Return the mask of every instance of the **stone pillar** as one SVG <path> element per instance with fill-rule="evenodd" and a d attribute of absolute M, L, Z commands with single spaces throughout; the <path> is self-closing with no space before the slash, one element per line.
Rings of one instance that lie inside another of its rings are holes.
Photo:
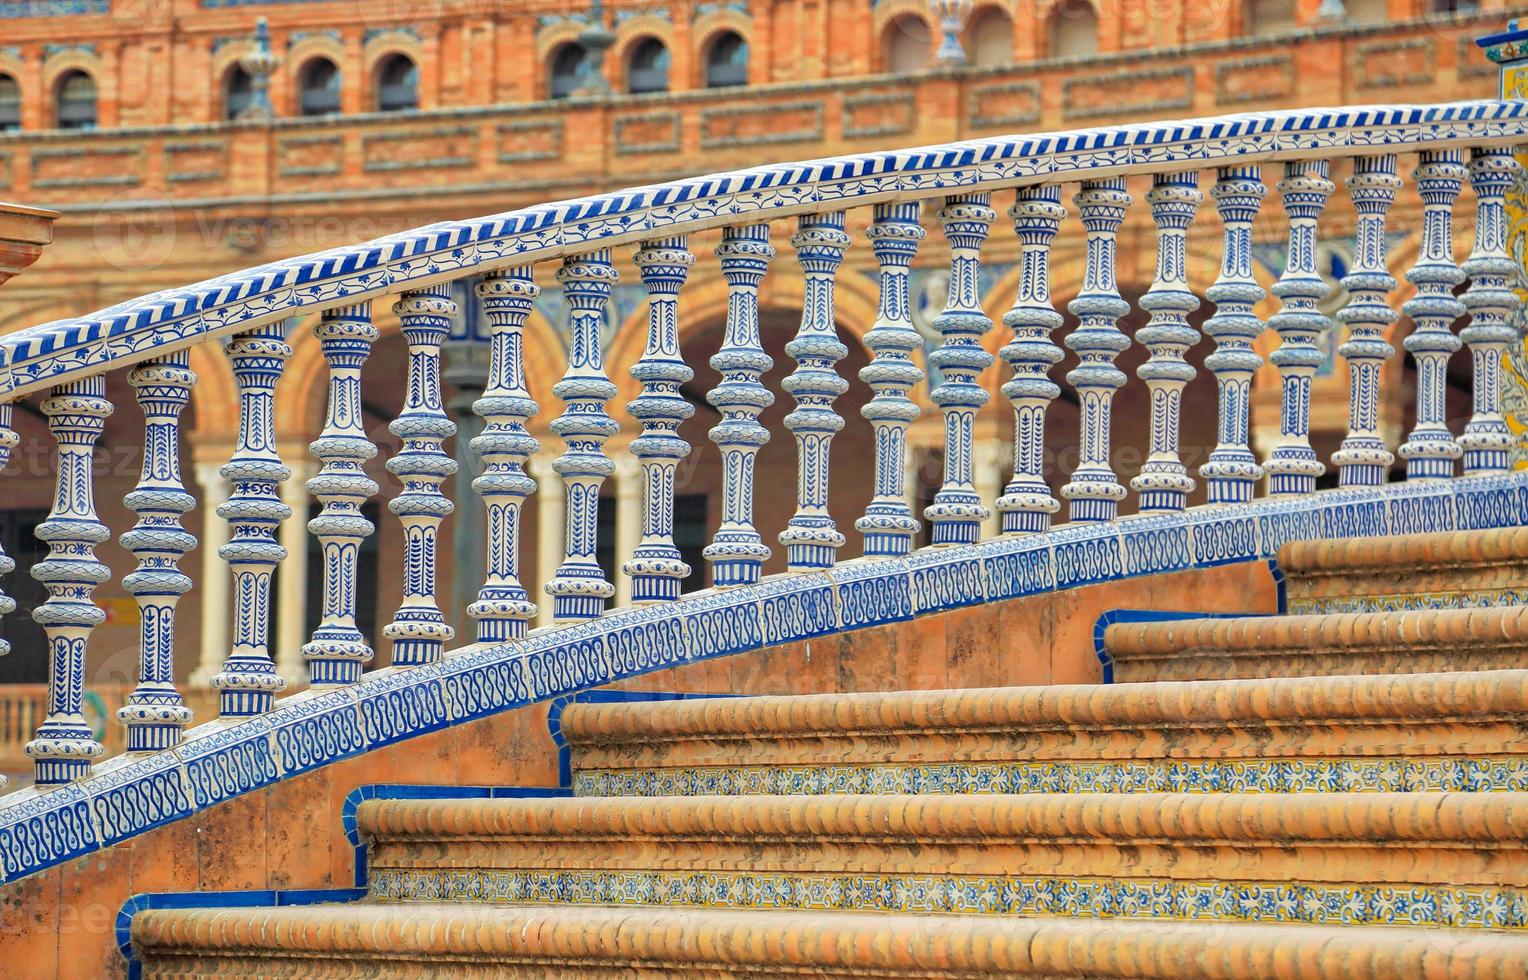
<path fill-rule="evenodd" d="M 1515 156 L 1521 167 L 1516 185 L 1506 194 L 1507 252 L 1519 265 L 1514 289 L 1521 301 L 1509 321 L 1516 329 L 1518 339 L 1508 347 L 1503 359 L 1500 396 L 1503 416 L 1515 443 L 1510 452 L 1509 467 L 1514 470 L 1528 470 L 1528 339 L 1528 260 L 1523 237 L 1528 234 L 1528 186 L 1522 177 L 1528 170 L 1528 145 L 1518 145 Z M 1528 22 L 1513 19 L 1504 31 L 1477 40 L 1488 59 L 1497 64 L 1500 70 L 1500 98 L 1505 99 L 1528 99 Z"/>
<path fill-rule="evenodd" d="M 563 490 L 560 476 L 554 468 L 555 453 L 547 452 L 531 458 L 531 473 L 538 485 L 536 496 L 536 574 L 532 588 L 553 580 L 562 558 L 565 524 Z M 539 627 L 553 623 L 553 604 L 549 601 L 539 604 L 536 622 Z"/>
<path fill-rule="evenodd" d="M 229 541 L 229 524 L 217 511 L 229 496 L 230 484 L 220 473 L 220 464 L 209 461 L 196 463 L 194 471 L 200 494 L 203 528 L 199 550 L 200 570 L 195 593 L 201 616 L 198 664 L 190 676 L 191 685 L 208 687 L 212 678 L 220 669 L 229 648 L 229 578 L 226 565 L 218 552 Z"/>
<path fill-rule="evenodd" d="M 286 682 L 289 690 L 298 685 L 306 685 L 308 679 L 302 649 L 307 640 L 306 612 L 309 589 L 308 574 L 308 524 L 310 503 L 307 482 L 317 471 L 311 460 L 298 456 L 298 450 L 294 448 L 282 453 L 283 458 L 290 460 L 291 477 L 280 487 L 281 499 L 292 511 L 281 523 L 278 542 L 286 552 L 278 571 L 275 659 L 277 672 Z"/>
<path fill-rule="evenodd" d="M 634 554 L 642 539 L 643 474 L 638 459 L 628 451 L 621 451 L 615 458 L 614 486 L 616 502 L 615 521 L 615 564 L 617 568 Z M 632 603 L 632 576 L 624 572 L 615 575 L 615 606 L 624 606 Z"/>

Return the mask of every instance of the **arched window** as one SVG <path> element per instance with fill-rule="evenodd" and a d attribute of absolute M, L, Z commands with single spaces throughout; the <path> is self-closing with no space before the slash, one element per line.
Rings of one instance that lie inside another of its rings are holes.
<path fill-rule="evenodd" d="M 1047 24 L 1047 56 L 1055 58 L 1086 57 L 1097 53 L 1099 28 L 1097 14 L 1092 4 L 1086 0 L 1061 0 L 1053 10 Z"/>
<path fill-rule="evenodd" d="M 1282 34 L 1295 30 L 1297 26 L 1296 7 L 1296 0 L 1247 0 L 1245 9 L 1246 33 L 1255 36 L 1262 36 Z"/>
<path fill-rule="evenodd" d="M 253 83 L 250 75 L 241 65 L 234 63 L 225 74 L 223 87 L 224 91 L 225 115 L 228 120 L 238 119 L 251 103 Z"/>
<path fill-rule="evenodd" d="M 97 95 L 96 84 L 91 76 L 81 70 L 69 70 L 62 75 L 56 85 L 56 124 L 58 129 L 93 129 L 97 124 Z"/>
<path fill-rule="evenodd" d="M 0 74 L 0 132 L 19 130 L 21 125 L 21 93 L 19 85 L 13 77 L 7 74 Z"/>
<path fill-rule="evenodd" d="M 705 85 L 709 88 L 747 85 L 749 50 L 746 42 L 737 32 L 725 31 L 718 34 L 711 42 L 706 52 L 705 63 Z"/>
<path fill-rule="evenodd" d="M 334 62 L 324 57 L 316 57 L 305 63 L 299 73 L 299 111 L 302 116 L 315 116 L 339 113 L 341 105 L 341 77 L 339 69 Z"/>
<path fill-rule="evenodd" d="M 376 75 L 377 109 L 386 112 L 418 109 L 418 69 L 413 60 L 404 54 L 394 54 L 386 57 L 378 67 Z"/>
<path fill-rule="evenodd" d="M 636 42 L 629 57 L 627 68 L 627 91 L 632 94 L 667 92 L 669 88 L 670 55 L 666 46 L 656 38 L 649 37 Z"/>
<path fill-rule="evenodd" d="M 928 23 L 921 17 L 911 14 L 902 14 L 893 19 L 887 26 L 883 37 L 882 48 L 886 72 L 901 74 L 921 71 L 927 64 L 931 56 L 932 39 Z"/>
<path fill-rule="evenodd" d="M 585 53 L 582 47 L 575 43 L 567 43 L 556 49 L 550 61 L 549 70 L 549 97 L 553 99 L 566 98 L 579 88 L 585 59 Z"/>
<path fill-rule="evenodd" d="M 1005 11 L 996 7 L 988 7 L 978 12 L 970 21 L 966 29 L 963 44 L 968 59 L 972 64 L 985 67 L 1009 64 L 1013 59 L 1013 28 L 1011 19 Z"/>

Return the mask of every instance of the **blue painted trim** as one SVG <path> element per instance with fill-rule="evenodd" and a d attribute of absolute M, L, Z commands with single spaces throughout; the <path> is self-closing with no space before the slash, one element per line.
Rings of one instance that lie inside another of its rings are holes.
<path fill-rule="evenodd" d="M 893 622 L 911 615 L 1149 574 L 1164 568 L 1210 567 L 1232 561 L 1267 561 L 1288 541 L 1528 525 L 1528 472 L 1322 491 L 1305 497 L 1196 508 L 1182 514 L 1124 518 L 1112 523 L 1064 527 L 1033 535 L 921 551 L 904 560 L 851 561 L 824 572 L 772 577 L 754 586 L 694 593 L 661 605 L 616 610 L 593 622 L 535 631 L 521 641 L 465 648 L 425 667 L 379 669 L 349 687 L 286 697 L 267 715 L 234 723 L 211 722 L 190 730 L 178 748 L 146 757 L 108 759 L 83 781 L 43 792 L 29 787 L 0 797 L 0 866 L 10 882 L 291 776 L 378 747 L 540 701 L 549 701 L 644 674 L 807 637 Z"/>
<path fill-rule="evenodd" d="M 1276 587 L 1276 609 L 1278 614 L 1287 614 L 1287 578 L 1276 559 L 1268 559 L 1268 565 Z"/>
<path fill-rule="evenodd" d="M 1103 684 L 1114 684 L 1113 665 L 1104 642 L 1105 632 L 1109 626 L 1116 624 L 1162 622 L 1205 619 L 1251 618 L 1266 614 L 1134 609 L 1116 609 L 1103 612 L 1096 621 L 1093 630 L 1094 651 L 1103 668 Z"/>
<path fill-rule="evenodd" d="M 555 699 L 551 704 L 548 714 L 547 725 L 557 756 L 560 787 L 568 791 L 567 795 L 571 795 L 571 751 L 562 732 L 562 715 L 567 706 L 577 703 L 590 704 L 658 702 L 718 698 L 742 697 L 746 695 L 729 694 L 635 691 L 601 689 L 580 692 Z"/>

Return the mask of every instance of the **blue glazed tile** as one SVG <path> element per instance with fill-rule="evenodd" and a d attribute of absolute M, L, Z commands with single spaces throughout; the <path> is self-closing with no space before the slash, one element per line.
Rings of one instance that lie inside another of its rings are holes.
<path fill-rule="evenodd" d="M 532 700 L 526 666 L 526 655 L 522 646 L 517 643 L 486 646 L 465 653 L 448 656 L 440 665 L 450 720 L 456 722 L 482 717 L 525 704 Z"/>
<path fill-rule="evenodd" d="M 183 763 L 186 781 L 190 788 L 195 806 L 200 809 L 276 780 L 279 770 L 271 741 L 269 722 L 264 718 L 252 718 L 233 723 L 211 722 L 188 731 L 186 741 L 174 750 Z"/>
<path fill-rule="evenodd" d="M 612 678 L 627 677 L 678 665 L 687 659 L 687 645 L 682 619 L 667 607 L 659 605 L 624 611 L 609 618 L 605 640 Z"/>
<path fill-rule="evenodd" d="M 696 660 L 738 652 L 764 645 L 758 599 L 752 588 L 710 590 L 679 600 L 684 621 L 688 660 Z"/>
<path fill-rule="evenodd" d="M 450 713 L 447 706 L 443 664 L 436 663 L 418 667 L 379 671 L 367 674 L 355 689 L 363 734 L 368 750 L 403 739 L 436 730 L 450 723 Z"/>
<path fill-rule="evenodd" d="M 1206 507 L 1190 512 L 1189 523 L 1196 563 L 1200 568 L 1240 561 L 1252 560 L 1259 557 L 1256 517 L 1238 508 Z"/>
<path fill-rule="evenodd" d="M 282 774 L 286 776 L 304 772 L 336 760 L 359 754 L 366 746 L 354 693 L 350 688 L 323 692 L 307 691 L 282 700 L 264 717 L 270 726 Z"/>
<path fill-rule="evenodd" d="M 3 866 L 6 880 L 12 880 L 97 849 L 101 846 L 84 791 L 77 785 L 67 785 L 43 792 L 30 788 L 16 791 L 0 800 L 0 862 Z"/>
<path fill-rule="evenodd" d="M 1125 573 L 1118 532 L 1113 524 L 1090 524 L 1065 527 L 1053 533 L 1051 537 L 1057 589 L 1121 578 Z"/>
<path fill-rule="evenodd" d="M 911 573 L 913 605 L 917 614 L 972 605 L 986 600 L 985 574 L 981 559 L 970 549 L 940 548 L 940 549 L 916 552 L 908 558 Z"/>
<path fill-rule="evenodd" d="M 132 837 L 143 831 L 189 814 L 193 810 L 180 760 L 172 753 L 158 753 L 144 758 L 121 756 L 107 760 L 94 767 L 91 777 L 79 784 L 86 794 L 93 819 L 103 847 Z"/>
<path fill-rule="evenodd" d="M 819 636 L 837 629 L 837 613 L 832 579 L 823 573 L 770 577 L 753 588 L 760 599 L 760 616 L 764 644 L 771 645 Z"/>
<path fill-rule="evenodd" d="M 977 549 L 982 555 L 986 594 L 989 602 L 1036 594 L 1055 588 L 1054 561 L 1048 534 L 1037 535 L 1004 537 L 979 544 Z"/>
<path fill-rule="evenodd" d="M 1119 524 L 1119 533 L 1123 548 L 1123 567 L 1125 575 L 1142 575 L 1190 568 L 1194 563 L 1190 530 L 1181 515 L 1153 515 L 1123 519 Z"/>
<path fill-rule="evenodd" d="M 607 628 L 600 620 L 563 627 L 537 631 L 523 642 L 528 691 L 532 698 L 543 699 L 606 683 L 611 679 L 604 640 Z"/>
<path fill-rule="evenodd" d="M 912 611 L 909 567 L 905 561 L 894 559 L 879 559 L 840 565 L 831 570 L 830 575 L 837 589 L 840 626 L 845 630 L 910 619 Z"/>
<path fill-rule="evenodd" d="M 1333 491 L 1320 496 L 1320 536 L 1327 538 L 1347 538 L 1385 534 L 1386 520 L 1383 497 L 1374 491 L 1362 490 Z"/>
<path fill-rule="evenodd" d="M 1462 530 L 1471 530 L 1511 526 L 1515 523 L 1517 497 L 1515 488 L 1493 481 L 1461 480 L 1455 490 L 1456 526 Z"/>

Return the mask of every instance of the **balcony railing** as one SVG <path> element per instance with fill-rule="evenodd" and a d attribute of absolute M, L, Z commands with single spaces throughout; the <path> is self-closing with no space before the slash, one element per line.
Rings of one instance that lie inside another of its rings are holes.
<path fill-rule="evenodd" d="M 1286 538 L 1518 522 L 1520 480 L 1505 475 L 1513 439 L 1502 418 L 1499 363 L 1516 334 L 1503 200 L 1518 171 L 1512 150 L 1528 141 L 1528 103 L 1486 102 L 1263 113 L 968 142 L 734 171 L 453 223 L 250 269 L 0 338 L 0 448 L 18 444 L 9 421 L 16 401 L 35 397 L 56 442 L 54 510 L 35 532 L 50 551 L 32 570 L 50 596 L 34 613 L 51 646 L 48 710 L 27 747 L 38 786 L 0 799 L 0 851 L 10 878 L 323 762 L 484 713 L 698 658 L 1078 581 L 1268 555 Z M 193 585 L 177 564 L 197 543 L 181 522 L 198 503 L 182 484 L 177 427 L 195 387 L 188 348 L 221 343 L 239 386 L 238 444 L 222 471 L 233 491 L 216 510 L 231 532 L 219 551 L 233 582 L 234 640 L 216 677 L 220 720 L 196 729 L 174 682 L 177 608 Z M 310 450 L 322 468 L 306 487 L 323 509 L 309 527 L 322 546 L 322 621 L 302 650 L 314 692 L 287 701 L 270 651 L 273 571 L 284 556 L 276 531 L 290 510 L 279 489 L 291 474 L 274 432 L 273 391 L 290 353 L 286 320 L 311 311 L 329 372 L 327 425 Z M 693 408 L 680 391 L 694 373 L 679 355 L 677 300 L 692 272 L 691 235 L 712 230 L 729 298 L 724 337 L 711 359 L 722 380 L 705 397 L 721 414 L 709 435 L 721 450 L 723 522 L 704 552 L 715 586 L 681 598 L 688 569 L 673 541 L 675 470 L 691 450 L 677 432 Z M 645 351 L 631 372 L 643 390 L 626 408 L 641 426 L 630 446 L 643 471 L 642 540 L 621 566 L 639 610 L 603 611 L 614 590 L 595 558 L 600 486 L 615 468 L 603 447 L 621 428 L 606 411 L 617 389 L 605 372 L 603 322 L 619 249 L 631 249 L 649 300 Z M 138 765 L 91 777 L 104 749 L 82 717 L 86 646 L 105 614 L 91 598 L 110 573 L 94 551 L 116 531 L 140 564 L 122 583 L 141 609 L 140 679 L 118 714 Z M 1335 159 L 1346 159 L 1359 243 L 1339 320 L 1351 379 L 1350 432 L 1330 461 L 1344 490 L 1315 492 L 1326 465 L 1309 444 L 1310 388 L 1329 331 L 1315 249 Z M 903 441 L 918 411 L 908 393 L 926 380 L 909 311 L 908 271 L 930 230 L 948 240 L 950 272 L 931 398 L 944 417 L 944 482 L 923 514 L 909 507 Z M 470 275 L 492 336 L 492 371 L 478 413 L 476 500 L 449 500 L 451 421 L 443 407 L 440 355 L 455 309 L 451 281 Z M 402 445 L 386 466 L 404 485 L 382 529 L 360 513 L 378 488 L 363 467 L 378 451 L 361 424 L 360 379 L 377 332 L 371 310 L 390 300 L 409 348 L 403 409 L 389 427 Z M 864 341 L 874 356 L 860 376 L 875 392 L 860 421 L 840 417 L 835 282 L 856 208 L 870 211 L 867 239 L 879 266 L 880 312 Z M 1051 335 L 1063 322 L 1049 294 L 1050 249 L 1059 235 L 1081 232 L 1087 255 L 1065 381 L 1078 400 L 1080 461 L 1056 499 L 1043 472 L 1046 409 L 1061 392 L 1048 373 L 1068 356 Z M 97 518 L 91 454 L 110 413 L 105 376 L 125 370 L 144 420 L 142 480 L 125 499 L 138 523 L 111 530 Z M 436 595 L 437 533 L 457 507 L 485 509 L 487 578 L 468 610 L 476 636 L 456 637 Z M 1015 432 L 1012 478 L 996 500 L 978 495 L 972 472 L 973 417 L 989 397 L 977 377 L 994 362 L 981 340 L 1001 328 Z M 805 286 L 782 393 L 766 389 L 757 297 L 776 257 L 770 226 L 786 221 Z M 363 676 L 374 652 L 356 625 L 358 545 L 372 533 L 402 535 L 405 597 L 383 632 L 393 667 Z M 565 294 L 570 342 L 556 410 L 533 402 L 523 373 L 522 331 L 549 265 Z M 1157 228 L 1154 283 L 1140 301 L 1150 320 L 1131 340 L 1117 325 L 1129 310 L 1116 285 L 1116 233 L 1130 208 L 1145 206 Z M 1417 364 L 1415 425 L 1401 446 L 1386 446 L 1377 421 L 1386 330 L 1403 313 L 1415 325 L 1404 345 Z M 834 434 L 861 423 L 875 434 L 874 497 L 862 515 L 828 512 Z M 521 511 L 532 494 L 555 495 L 564 523 L 563 562 L 549 582 L 526 583 L 518 562 Z M 1277 332 L 1282 409 L 1279 444 L 1261 461 L 1249 449 L 1248 394 L 1263 330 Z M 1127 383 L 1150 390 L 1146 464 L 1126 487 L 1111 467 L 1111 403 Z M 981 310 L 977 287 L 985 242 L 1010 227 L 1021 248 L 1019 290 L 1000 328 Z M 1275 206 L 1287 214 L 1287 253 L 1267 324 L 1253 312 L 1265 294 L 1251 273 L 1251 223 Z M 1408 270 L 1386 268 L 1385 221 L 1408 173 L 1424 205 L 1421 252 Z M 1198 288 L 1208 297 L 1217 404 L 1183 405 Z M 1219 216 L 1222 262 L 1214 283 L 1188 282 L 1184 242 L 1207 200 Z M 1445 366 L 1466 345 L 1473 365 L 1473 415 L 1457 439 L 1444 422 Z M 1185 412 L 1217 413 L 1219 445 L 1195 473 L 1179 459 L 1179 421 Z M 537 485 L 526 466 L 538 446 L 527 423 L 555 411 L 558 483 Z M 794 495 L 796 511 L 782 530 L 755 526 L 758 494 Z M 756 470 L 758 449 L 770 439 L 795 440 L 795 474 Z M 1456 263 L 1452 218 L 1461 199 L 1475 208 L 1475 247 Z M 175 774 L 153 806 L 98 802 L 130 783 L 142 787 Z M 779 396 L 794 401 L 781 433 L 767 430 L 759 416 Z M 1150 351 L 1133 380 L 1113 362 L 1134 341 Z M 763 564 L 776 548 L 787 555 L 788 575 L 760 583 Z M 66 818 L 81 821 L 84 845 L 45 831 Z M 1402 274 L 1416 291 L 1399 312 L 1385 300 Z M 1396 453 L 1412 486 L 1382 487 Z M 552 603 L 555 626 L 529 632 L 541 601 Z M 990 508 L 1001 514 L 1000 540 L 979 540 Z M 1142 517 L 1118 519 L 1120 502 L 1133 493 Z M 1145 176 L 1152 187 L 1135 203 L 1126 178 Z M 411 684 L 434 693 L 399 707 Z M 1211 504 L 1185 507 L 1199 481 Z M 923 521 L 934 544 L 914 553 Z"/>

